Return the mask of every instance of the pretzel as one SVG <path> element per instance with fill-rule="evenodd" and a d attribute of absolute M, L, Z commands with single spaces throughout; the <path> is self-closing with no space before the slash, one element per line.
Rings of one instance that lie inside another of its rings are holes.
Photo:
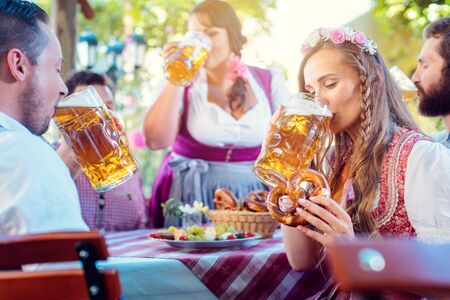
<path fill-rule="evenodd" d="M 267 191 L 263 190 L 254 190 L 249 192 L 249 198 L 250 198 L 258 202 L 262 202 L 265 203 L 267 199 L 268 193 Z"/>
<path fill-rule="evenodd" d="M 266 200 L 267 198 L 268 192 L 263 190 L 256 190 L 254 191 L 250 191 L 248 197 L 243 199 L 243 207 L 247 209 L 254 212 L 268 212 Z"/>
<path fill-rule="evenodd" d="M 251 211 L 256 212 L 266 212 L 268 211 L 267 204 L 264 200 L 264 202 L 253 199 L 255 198 L 250 197 L 249 198 L 245 198 L 243 202 L 244 207 Z"/>
<path fill-rule="evenodd" d="M 281 185 L 273 189 L 269 194 L 267 199 L 268 209 L 271 215 L 275 220 L 288 226 L 295 227 L 299 225 L 306 225 L 307 223 L 305 219 L 296 214 L 296 208 L 300 206 L 296 200 L 299 198 L 303 198 L 307 199 L 313 196 L 321 196 L 330 197 L 330 188 L 324 176 L 316 171 L 308 169 L 310 170 L 299 170 L 292 174 L 288 181 L 287 185 Z M 279 199 L 284 196 L 287 195 L 293 202 L 293 206 L 286 211 L 282 211 L 279 206 Z M 310 183 L 313 187 L 312 191 L 306 190 L 302 187 L 302 183 Z"/>
<path fill-rule="evenodd" d="M 216 209 L 221 210 L 223 209 L 228 210 L 238 210 L 239 206 L 238 202 L 235 197 L 231 191 L 225 188 L 220 188 L 215 191 L 215 197 L 213 201 L 216 203 Z"/>

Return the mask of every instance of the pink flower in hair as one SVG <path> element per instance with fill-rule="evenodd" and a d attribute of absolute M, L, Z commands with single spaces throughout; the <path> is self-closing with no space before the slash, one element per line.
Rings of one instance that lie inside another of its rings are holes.
<path fill-rule="evenodd" d="M 228 65 L 228 73 L 227 78 L 234 82 L 235 82 L 238 77 L 242 78 L 245 81 L 249 80 L 248 79 L 248 71 L 247 66 L 243 63 L 241 61 L 239 56 L 234 56 L 229 60 Z"/>
<path fill-rule="evenodd" d="M 341 44 L 345 42 L 346 40 L 346 34 L 343 30 L 339 29 L 335 29 L 337 30 L 333 30 L 330 35 L 330 39 L 331 39 L 333 43 L 337 44 Z"/>
<path fill-rule="evenodd" d="M 302 43 L 301 49 L 302 50 L 300 50 L 303 55 L 306 55 L 310 49 L 310 48 L 308 44 L 304 43 L 303 45 Z"/>
<path fill-rule="evenodd" d="M 366 35 L 362 32 L 360 31 L 356 31 L 358 32 L 355 32 L 353 36 L 354 36 L 355 42 L 360 45 L 364 45 L 366 43 L 367 39 Z"/>

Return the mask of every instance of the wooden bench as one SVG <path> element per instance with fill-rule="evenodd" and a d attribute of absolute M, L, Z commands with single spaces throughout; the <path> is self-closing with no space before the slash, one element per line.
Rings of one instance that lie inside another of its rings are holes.
<path fill-rule="evenodd" d="M 70 300 L 89 299 L 120 299 L 121 291 L 118 272 L 113 269 L 106 269 L 98 270 L 95 264 L 96 260 L 106 260 L 109 255 L 104 239 L 97 230 L 87 232 L 58 232 L 7 237 L 0 238 L 0 298 L 13 300 L 32 299 L 66 299 Z M 22 265 L 46 263 L 66 262 L 69 261 L 81 261 L 82 269 L 65 268 L 61 269 L 55 269 L 42 267 L 35 271 L 22 271 Z"/>

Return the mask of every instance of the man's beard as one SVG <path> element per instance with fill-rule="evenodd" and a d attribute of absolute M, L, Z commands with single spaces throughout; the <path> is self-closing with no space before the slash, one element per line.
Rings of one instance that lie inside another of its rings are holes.
<path fill-rule="evenodd" d="M 26 127 L 32 134 L 39 136 L 46 132 L 49 126 L 50 121 L 49 117 L 45 115 L 44 106 L 44 101 L 40 95 L 39 91 L 36 85 L 34 80 L 32 80 L 27 87 L 23 93 L 19 101 L 22 108 L 22 125 Z"/>
<path fill-rule="evenodd" d="M 443 71 L 440 81 L 430 87 L 429 91 L 426 93 L 420 85 L 417 86 L 419 92 L 420 98 L 418 107 L 421 114 L 425 116 L 431 116 L 429 117 L 439 116 L 444 116 L 450 114 L 450 76 Z"/>

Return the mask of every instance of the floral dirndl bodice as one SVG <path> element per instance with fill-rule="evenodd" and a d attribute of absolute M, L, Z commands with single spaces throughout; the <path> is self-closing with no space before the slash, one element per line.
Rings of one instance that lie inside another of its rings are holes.
<path fill-rule="evenodd" d="M 389 145 L 385 162 L 381 169 L 380 190 L 380 198 L 378 204 L 372 212 L 381 235 L 390 235 L 402 237 L 411 237 L 416 236 L 415 231 L 410 222 L 406 211 L 404 195 L 405 180 L 408 158 L 415 143 L 421 140 L 429 139 L 428 137 L 414 130 L 404 128 L 397 132 Z"/>

